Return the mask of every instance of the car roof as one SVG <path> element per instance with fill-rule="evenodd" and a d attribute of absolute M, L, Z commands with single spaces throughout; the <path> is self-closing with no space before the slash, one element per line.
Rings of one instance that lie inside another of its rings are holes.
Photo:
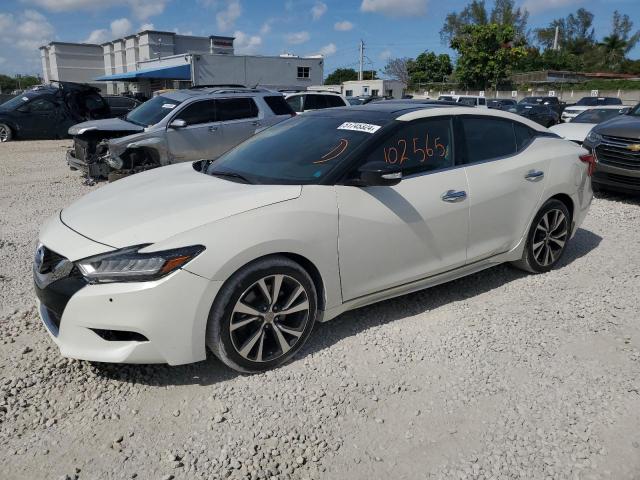
<path fill-rule="evenodd" d="M 233 96 L 242 96 L 279 95 L 279 93 L 271 90 L 259 88 L 220 87 L 204 87 L 202 88 L 193 88 L 186 90 L 179 90 L 163 93 L 160 96 L 181 102 L 193 98 L 201 98 L 204 96 L 222 96 L 226 97 Z"/>

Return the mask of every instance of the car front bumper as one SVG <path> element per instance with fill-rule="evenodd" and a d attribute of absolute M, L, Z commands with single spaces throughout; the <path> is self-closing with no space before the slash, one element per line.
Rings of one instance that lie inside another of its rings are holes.
<path fill-rule="evenodd" d="M 88 176 L 92 178 L 107 178 L 110 170 L 109 166 L 103 162 L 97 162 L 89 163 L 84 160 L 77 158 L 74 149 L 68 149 L 66 153 L 66 162 L 72 170 L 80 170 Z"/>
<path fill-rule="evenodd" d="M 63 356 L 85 360 L 116 363 L 167 363 L 173 365 L 195 362 L 206 359 L 205 335 L 207 321 L 211 305 L 222 283 L 209 280 L 185 270 L 178 270 L 156 281 L 96 284 L 88 284 L 82 279 L 77 270 L 48 284 L 34 269 L 35 290 L 38 298 L 38 309 L 44 325 Z M 47 232 L 43 231 L 41 243 L 47 247 Z M 58 247 L 54 251 L 62 257 L 66 254 Z"/>

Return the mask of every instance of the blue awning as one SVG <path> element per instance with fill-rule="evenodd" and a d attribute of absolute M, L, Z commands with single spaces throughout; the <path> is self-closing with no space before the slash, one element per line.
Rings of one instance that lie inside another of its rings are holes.
<path fill-rule="evenodd" d="M 99 81 L 115 81 L 124 80 L 135 81 L 142 78 L 167 79 L 180 80 L 191 80 L 191 70 L 189 64 L 182 64 L 184 65 L 163 66 L 109 75 L 98 77 L 94 80 Z"/>

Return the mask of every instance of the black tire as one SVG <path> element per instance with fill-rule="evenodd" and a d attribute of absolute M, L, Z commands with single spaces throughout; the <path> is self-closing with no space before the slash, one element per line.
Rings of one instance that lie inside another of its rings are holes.
<path fill-rule="evenodd" d="M 257 373 L 280 366 L 292 358 L 303 345 L 312 331 L 317 313 L 317 294 L 315 286 L 309 274 L 297 263 L 282 255 L 272 255 L 258 260 L 242 268 L 226 281 L 216 298 L 210 312 L 206 332 L 206 345 L 224 364 L 237 371 L 245 373 Z M 308 312 L 299 312 L 283 315 L 277 313 L 293 295 L 294 289 L 298 291 L 299 286 L 305 290 L 299 293 L 299 298 L 289 308 L 294 309 L 304 304 L 305 296 L 308 303 Z M 268 308 L 268 312 L 260 309 L 258 303 L 269 304 L 265 293 L 256 286 L 261 280 L 267 288 L 267 293 L 273 297 L 276 276 L 282 277 L 281 284 L 278 288 L 279 296 Z M 249 304 L 262 312 L 262 318 L 236 311 L 242 298 L 243 304 Z M 260 339 L 251 346 L 244 356 L 239 352 L 249 346 L 255 335 L 261 335 Z M 282 349 L 281 337 L 287 342 L 288 350 Z M 299 336 L 292 335 L 287 332 L 295 331 Z M 258 362 L 258 354 L 263 360 Z M 249 318 L 258 318 L 255 322 Z M 283 333 L 283 326 L 288 330 Z M 232 322 L 235 327 L 232 333 Z"/>
<path fill-rule="evenodd" d="M 535 216 L 532 222 L 528 233 L 522 259 L 511 263 L 516 267 L 531 273 L 544 273 L 550 271 L 563 255 L 571 233 L 572 218 L 567 206 L 562 202 L 556 199 L 549 199 L 541 208 Z M 561 212 L 564 217 L 558 226 L 549 225 L 551 220 L 560 218 L 553 215 L 557 212 Z M 544 231 L 544 216 L 549 227 L 549 231 Z M 551 250 L 547 255 L 547 248 Z M 564 235 L 561 234 L 565 230 Z"/>
<path fill-rule="evenodd" d="M 0 123 L 0 142 L 8 142 L 12 140 L 13 138 L 13 132 L 10 126 L 4 123 Z"/>

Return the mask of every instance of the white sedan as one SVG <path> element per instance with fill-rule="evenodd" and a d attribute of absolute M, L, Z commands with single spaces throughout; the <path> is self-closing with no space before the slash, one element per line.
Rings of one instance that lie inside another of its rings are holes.
<path fill-rule="evenodd" d="M 452 280 L 507 261 L 532 273 L 548 272 L 559 261 L 569 240 L 585 218 L 592 199 L 590 175 L 594 167 L 592 155 L 525 118 L 502 111 L 438 105 L 380 104 L 325 110 L 298 116 L 261 132 L 213 162 L 203 161 L 158 168 L 111 184 L 88 194 L 50 219 L 41 231 L 34 263 L 35 286 L 41 317 L 63 356 L 105 362 L 184 364 L 204 360 L 208 346 L 228 367 L 254 373 L 282 364 L 300 349 L 317 321 L 328 321 L 348 310 Z"/>
<path fill-rule="evenodd" d="M 572 122 L 563 123 L 549 127 L 549 130 L 566 139 L 581 145 L 592 128 L 598 124 L 622 114 L 626 114 L 632 107 L 623 107 L 617 105 L 615 106 L 606 106 L 594 107 L 584 111 L 573 118 Z"/>

